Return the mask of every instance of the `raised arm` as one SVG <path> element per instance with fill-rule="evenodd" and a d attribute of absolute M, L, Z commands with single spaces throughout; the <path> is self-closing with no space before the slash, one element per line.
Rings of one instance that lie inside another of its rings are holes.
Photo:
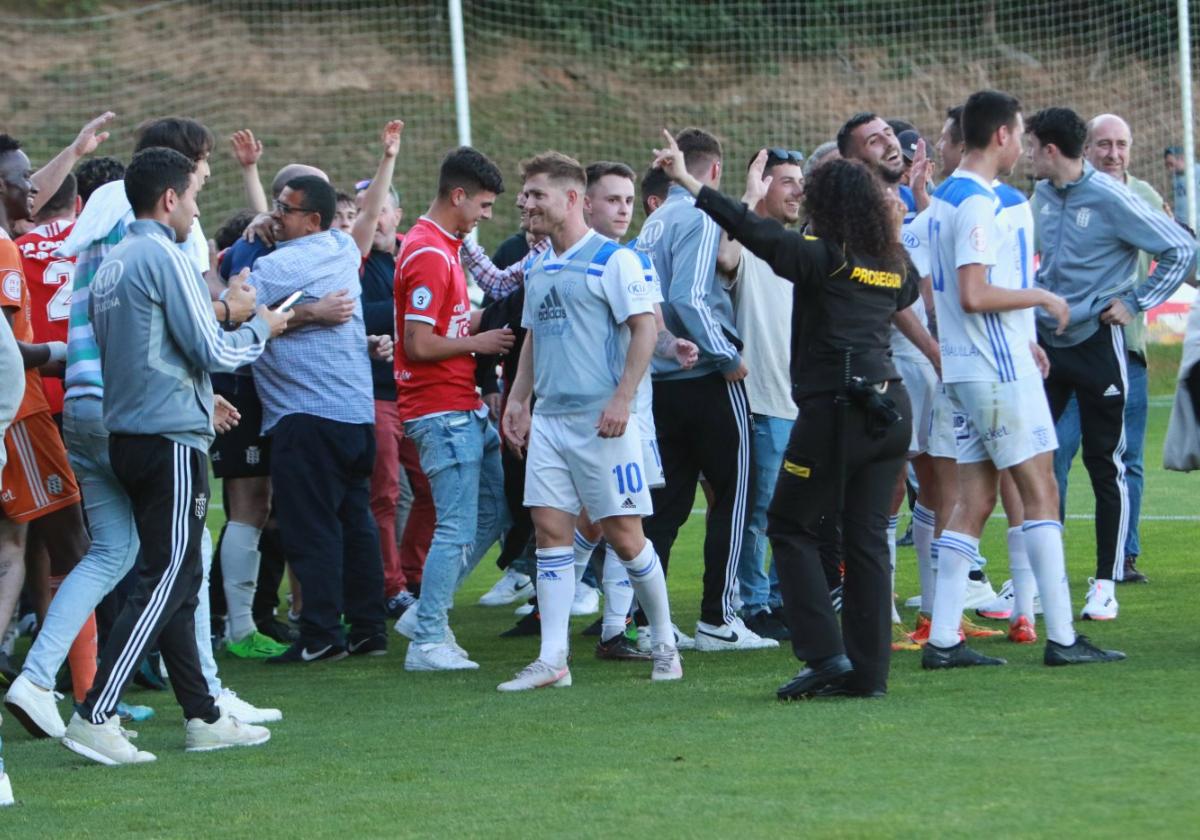
<path fill-rule="evenodd" d="M 377 223 L 393 180 L 396 160 L 400 146 L 404 123 L 400 120 L 390 120 L 385 126 L 382 133 L 382 151 L 381 158 L 371 182 L 363 196 L 363 204 L 352 226 L 351 235 L 360 251 L 365 257 L 370 251 Z"/>
<path fill-rule="evenodd" d="M 235 158 L 240 166 L 248 207 L 259 214 L 265 214 L 271 211 L 260 179 L 257 164 L 263 152 L 263 145 L 248 128 L 234 132 L 230 139 L 231 146 Z"/>
<path fill-rule="evenodd" d="M 74 141 L 30 177 L 37 190 L 33 203 L 33 211 L 35 215 L 57 191 L 67 176 L 81 159 L 94 151 L 105 140 L 109 137 L 109 132 L 104 129 L 115 116 L 113 112 L 107 111 L 85 124 Z"/>

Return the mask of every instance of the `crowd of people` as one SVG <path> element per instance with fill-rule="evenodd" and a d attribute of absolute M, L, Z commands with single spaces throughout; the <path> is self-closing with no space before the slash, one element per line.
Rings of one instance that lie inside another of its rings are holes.
<path fill-rule="evenodd" d="M 665 135 L 649 169 L 544 151 L 519 166 L 520 229 L 489 257 L 471 236 L 505 191 L 505 175 L 482 151 L 462 146 L 444 156 L 429 209 L 401 235 L 404 209 L 393 183 L 404 123 L 383 127 L 377 170 L 343 193 L 312 163 L 286 162 L 265 192 L 257 167 L 264 148 L 248 129 L 229 138 L 245 182 L 246 206 L 206 240 L 196 210 L 218 142 L 203 123 L 175 116 L 142 123 L 129 162 L 98 155 L 113 113 L 90 121 L 71 145 L 36 171 L 17 139 L 0 134 L 0 426 L 5 427 L 0 488 L 0 667 L 7 711 L 28 731 L 105 765 L 154 761 L 124 726 L 154 714 L 123 699 L 130 682 L 173 691 L 184 713 L 187 751 L 264 744 L 281 710 L 254 706 L 221 681 L 217 653 L 291 667 L 387 653 L 393 620 L 410 672 L 478 669 L 449 624 L 458 589 L 494 546 L 501 575 L 479 604 L 520 606 L 507 636 L 540 636 L 537 655 L 499 691 L 571 686 L 569 618 L 601 613 L 589 629 L 598 659 L 643 662 L 654 682 L 683 679 L 682 650 L 743 652 L 789 645 L 804 667 L 777 691 L 780 699 L 885 696 L 892 650 L 919 650 L 925 670 L 1005 664 L 966 645 L 970 637 L 1003 635 L 1015 645 L 1038 642 L 1035 615 L 1044 614 L 1046 666 L 1123 660 L 1076 632 L 1061 530 L 1067 471 L 1080 445 L 1096 499 L 1096 565 L 1079 619 L 1116 620 L 1118 582 L 1146 582 L 1138 533 L 1146 407 L 1145 314 L 1195 274 L 1196 239 L 1150 186 L 1127 172 L 1132 133 L 1121 117 L 1049 108 L 1025 118 L 1015 97 L 983 90 L 950 109 L 933 143 L 907 122 L 859 112 L 813 153 L 767 146 L 731 175 L 719 138 L 697 127 Z M 698 486 L 706 496 L 700 617 L 690 635 L 673 622 L 666 581 L 675 540 L 693 512 Z M 894 590 L 897 524 L 908 497 L 921 589 L 913 628 L 901 622 Z M 1009 579 L 995 591 L 978 544 L 999 495 L 1006 515 Z M 226 522 L 214 548 L 207 529 L 210 471 L 221 483 Z M 1004 181 L 1025 153 L 1038 181 L 1032 199 Z M 11 644 L 22 629 L 36 636 L 19 668 Z M 63 723 L 59 689 L 74 696 L 74 713 Z M 639 195 L 646 221 L 627 243 Z M 13 800 L 0 762 L 0 805 Z M 718 190 L 745 182 L 739 201 Z M 1006 620 L 999 631 L 967 618 Z"/>

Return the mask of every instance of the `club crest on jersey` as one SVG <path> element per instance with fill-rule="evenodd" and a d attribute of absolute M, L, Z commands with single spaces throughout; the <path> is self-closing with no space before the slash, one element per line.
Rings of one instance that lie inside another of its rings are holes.
<path fill-rule="evenodd" d="M 1091 212 L 1090 208 L 1081 208 L 1077 213 L 1075 222 L 1079 228 L 1086 228 L 1090 221 Z"/>
<path fill-rule="evenodd" d="M 245 451 L 245 460 L 247 465 L 256 465 L 260 463 L 261 459 L 261 452 L 259 446 L 248 446 Z"/>
<path fill-rule="evenodd" d="M 11 299 L 18 300 L 21 298 L 21 275 L 17 272 L 13 271 L 6 274 L 3 280 L 3 289 L 5 296 Z"/>
<path fill-rule="evenodd" d="M 64 488 L 62 477 L 58 474 L 52 474 L 46 477 L 45 483 L 47 493 L 53 496 L 62 495 Z"/>
<path fill-rule="evenodd" d="M 197 519 L 204 519 L 207 508 L 208 499 L 206 494 L 202 493 L 196 496 L 194 502 L 194 514 Z"/>
<path fill-rule="evenodd" d="M 432 294 L 430 289 L 426 286 L 420 286 L 413 290 L 411 297 L 411 301 L 413 308 L 422 311 L 428 309 L 432 302 Z"/>

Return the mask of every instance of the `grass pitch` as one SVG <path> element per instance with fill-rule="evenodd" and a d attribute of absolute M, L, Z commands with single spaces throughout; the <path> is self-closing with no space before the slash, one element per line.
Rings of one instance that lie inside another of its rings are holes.
<path fill-rule="evenodd" d="M 574 687 L 504 697 L 494 687 L 536 656 L 536 640 L 496 638 L 513 620 L 511 609 L 473 606 L 498 573 L 486 560 L 461 593 L 453 617 L 458 636 L 482 667 L 466 674 L 410 674 L 403 671 L 404 642 L 395 636 L 387 657 L 280 669 L 221 657 L 223 679 L 254 703 L 280 706 L 286 713 L 266 747 L 185 755 L 182 724 L 172 697 L 133 689 L 127 699 L 156 706 L 159 718 L 139 726 L 139 746 L 159 755 L 155 764 L 121 768 L 93 766 L 54 743 L 32 741 L 11 719 L 3 724 L 4 754 L 19 805 L 0 811 L 0 837 L 336 837 L 491 837 L 968 836 L 1188 836 L 1200 817 L 1196 770 L 1200 731 L 1195 695 L 1200 673 L 1195 637 L 1200 569 L 1195 561 L 1200 522 L 1156 517 L 1197 517 L 1198 477 L 1163 472 L 1160 459 L 1170 398 L 1152 400 L 1140 566 L 1153 580 L 1149 585 L 1119 587 L 1120 620 L 1082 631 L 1130 655 L 1126 663 L 1050 670 L 1040 664 L 1042 649 L 981 640 L 980 650 L 1009 658 L 1008 667 L 925 674 L 916 653 L 896 653 L 886 700 L 777 704 L 772 693 L 797 668 L 789 650 L 685 655 L 683 683 L 650 685 L 647 666 L 597 662 L 588 639 L 575 635 Z M 1093 562 L 1090 489 L 1079 463 L 1073 470 L 1066 535 L 1073 597 L 1078 610 Z M 695 516 L 679 537 L 670 582 L 675 616 L 686 630 L 698 615 L 701 517 Z M 1006 576 L 1003 521 L 991 523 L 982 546 L 996 587 Z M 897 587 L 902 598 L 917 592 L 915 556 L 901 548 Z"/>

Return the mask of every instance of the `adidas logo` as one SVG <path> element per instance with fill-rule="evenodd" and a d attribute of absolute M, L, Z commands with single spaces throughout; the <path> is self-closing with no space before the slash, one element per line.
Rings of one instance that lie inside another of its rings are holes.
<path fill-rule="evenodd" d="M 555 571 L 540 571 L 537 576 L 537 580 L 550 581 L 557 581 L 562 579 Z"/>
<path fill-rule="evenodd" d="M 1111 384 L 1103 393 L 1103 397 L 1109 397 L 1120 396 L 1120 391 L 1115 385 Z"/>
<path fill-rule="evenodd" d="M 636 510 L 637 506 L 631 498 L 627 497 L 621 505 L 621 509 L 626 510 Z"/>
<path fill-rule="evenodd" d="M 567 316 L 565 308 L 558 292 L 557 288 L 552 287 L 539 306 L 537 312 L 537 319 L 541 322 L 546 322 L 565 319 Z"/>

